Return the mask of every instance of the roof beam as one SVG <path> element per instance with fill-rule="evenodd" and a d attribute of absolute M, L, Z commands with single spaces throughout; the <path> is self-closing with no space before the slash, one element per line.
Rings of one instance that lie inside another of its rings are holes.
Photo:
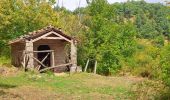
<path fill-rule="evenodd" d="M 45 37 L 41 39 L 52 39 L 61 40 L 65 40 L 63 38 L 59 37 Z"/>
<path fill-rule="evenodd" d="M 67 38 L 55 32 L 52 33 L 62 38 L 68 42 L 72 43 L 70 42 L 72 41 Z"/>
<path fill-rule="evenodd" d="M 66 40 L 66 41 L 72 43 L 70 42 L 72 41 L 67 38 L 53 31 L 50 32 L 45 34 L 31 41 L 34 42 L 35 42 L 41 39 L 48 38 L 48 39 L 52 37 L 46 37 L 51 34 L 55 34 L 55 35 L 60 37 L 55 37 L 56 38 Z M 54 39 L 54 37 L 52 38 Z"/>
<path fill-rule="evenodd" d="M 32 40 L 32 42 L 35 42 L 53 33 L 51 32 L 48 33 L 43 35 L 39 37 Z"/>

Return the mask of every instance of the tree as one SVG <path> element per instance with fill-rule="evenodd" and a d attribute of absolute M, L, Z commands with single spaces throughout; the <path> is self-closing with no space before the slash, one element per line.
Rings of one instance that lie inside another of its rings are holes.
<path fill-rule="evenodd" d="M 0 47 L 6 48 L 7 47 L 6 45 L 8 42 L 10 40 L 24 34 L 28 32 L 31 32 L 35 30 L 39 29 L 48 25 L 51 25 L 58 26 L 58 14 L 53 10 L 52 5 L 54 4 L 54 0 L 45 1 L 43 0 L 21 0 L 1 0 L 0 3 L 0 24 L 1 22 L 0 29 L 0 40 L 1 38 L 0 44 L 6 44 Z M 8 49 L 7 51 L 9 51 Z M 6 52 L 6 49 L 5 50 Z"/>
<path fill-rule="evenodd" d="M 135 38 L 136 34 L 135 33 L 135 29 L 133 25 L 129 22 L 118 24 L 112 19 L 116 17 L 114 17 L 114 12 L 113 13 L 113 14 L 110 14 L 110 11 L 115 11 L 113 9 L 105 0 L 95 0 L 93 1 L 92 1 L 88 8 L 88 16 L 90 16 L 90 18 L 86 20 L 86 23 L 84 23 L 88 28 L 88 30 L 85 34 L 86 38 L 86 40 L 82 47 L 82 48 L 87 56 L 83 56 L 85 57 L 98 61 L 98 73 L 102 74 L 109 75 L 116 73 L 121 67 L 121 60 L 124 60 L 121 58 L 127 58 L 132 56 L 134 52 L 136 47 L 135 44 Z M 88 22 L 90 23 L 87 24 L 87 21 Z M 82 59 L 84 58 L 79 58 Z"/>

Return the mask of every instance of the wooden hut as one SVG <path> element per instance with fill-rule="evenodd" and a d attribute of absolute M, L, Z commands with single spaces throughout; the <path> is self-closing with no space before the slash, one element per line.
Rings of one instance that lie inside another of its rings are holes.
<path fill-rule="evenodd" d="M 69 70 L 72 72 L 76 71 L 77 67 L 77 49 L 76 47 L 77 41 L 71 37 L 65 34 L 59 29 L 56 28 L 52 26 L 49 26 L 42 29 L 32 32 L 29 33 L 9 42 L 9 43 L 11 47 L 11 61 L 12 65 L 17 66 L 15 67 L 22 66 L 26 69 L 36 69 L 40 71 L 41 72 L 46 70 L 49 69 L 53 70 L 55 72 L 62 72 L 68 70 Z"/>

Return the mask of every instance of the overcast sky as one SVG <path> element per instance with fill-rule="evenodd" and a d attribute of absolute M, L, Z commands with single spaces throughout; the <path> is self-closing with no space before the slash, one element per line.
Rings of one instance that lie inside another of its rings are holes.
<path fill-rule="evenodd" d="M 62 6 L 62 5 L 66 8 L 73 11 L 73 10 L 77 8 L 79 4 L 79 1 L 80 1 L 80 7 L 84 7 L 88 4 L 86 4 L 86 0 L 61 0 L 57 0 L 59 1 L 59 5 Z M 166 0 L 144 0 L 151 3 L 155 3 L 160 2 L 162 3 Z M 122 2 L 128 1 L 126 0 L 108 0 L 109 3 Z"/>

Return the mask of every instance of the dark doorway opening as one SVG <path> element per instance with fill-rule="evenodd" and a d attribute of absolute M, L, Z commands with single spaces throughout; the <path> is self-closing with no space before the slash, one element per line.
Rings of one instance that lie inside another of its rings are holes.
<path fill-rule="evenodd" d="M 46 56 L 48 57 L 44 60 L 43 64 L 46 66 L 50 67 L 51 65 L 51 59 L 50 61 L 51 57 L 51 53 L 49 52 L 40 52 L 36 55 L 38 56 L 38 60 L 41 61 L 46 57 Z M 50 50 L 50 47 L 47 45 L 41 45 L 38 47 L 38 51 L 49 50 Z M 41 69 L 45 68 L 41 65 L 40 69 Z M 49 56 L 47 56 L 47 55 L 48 55 Z"/>

